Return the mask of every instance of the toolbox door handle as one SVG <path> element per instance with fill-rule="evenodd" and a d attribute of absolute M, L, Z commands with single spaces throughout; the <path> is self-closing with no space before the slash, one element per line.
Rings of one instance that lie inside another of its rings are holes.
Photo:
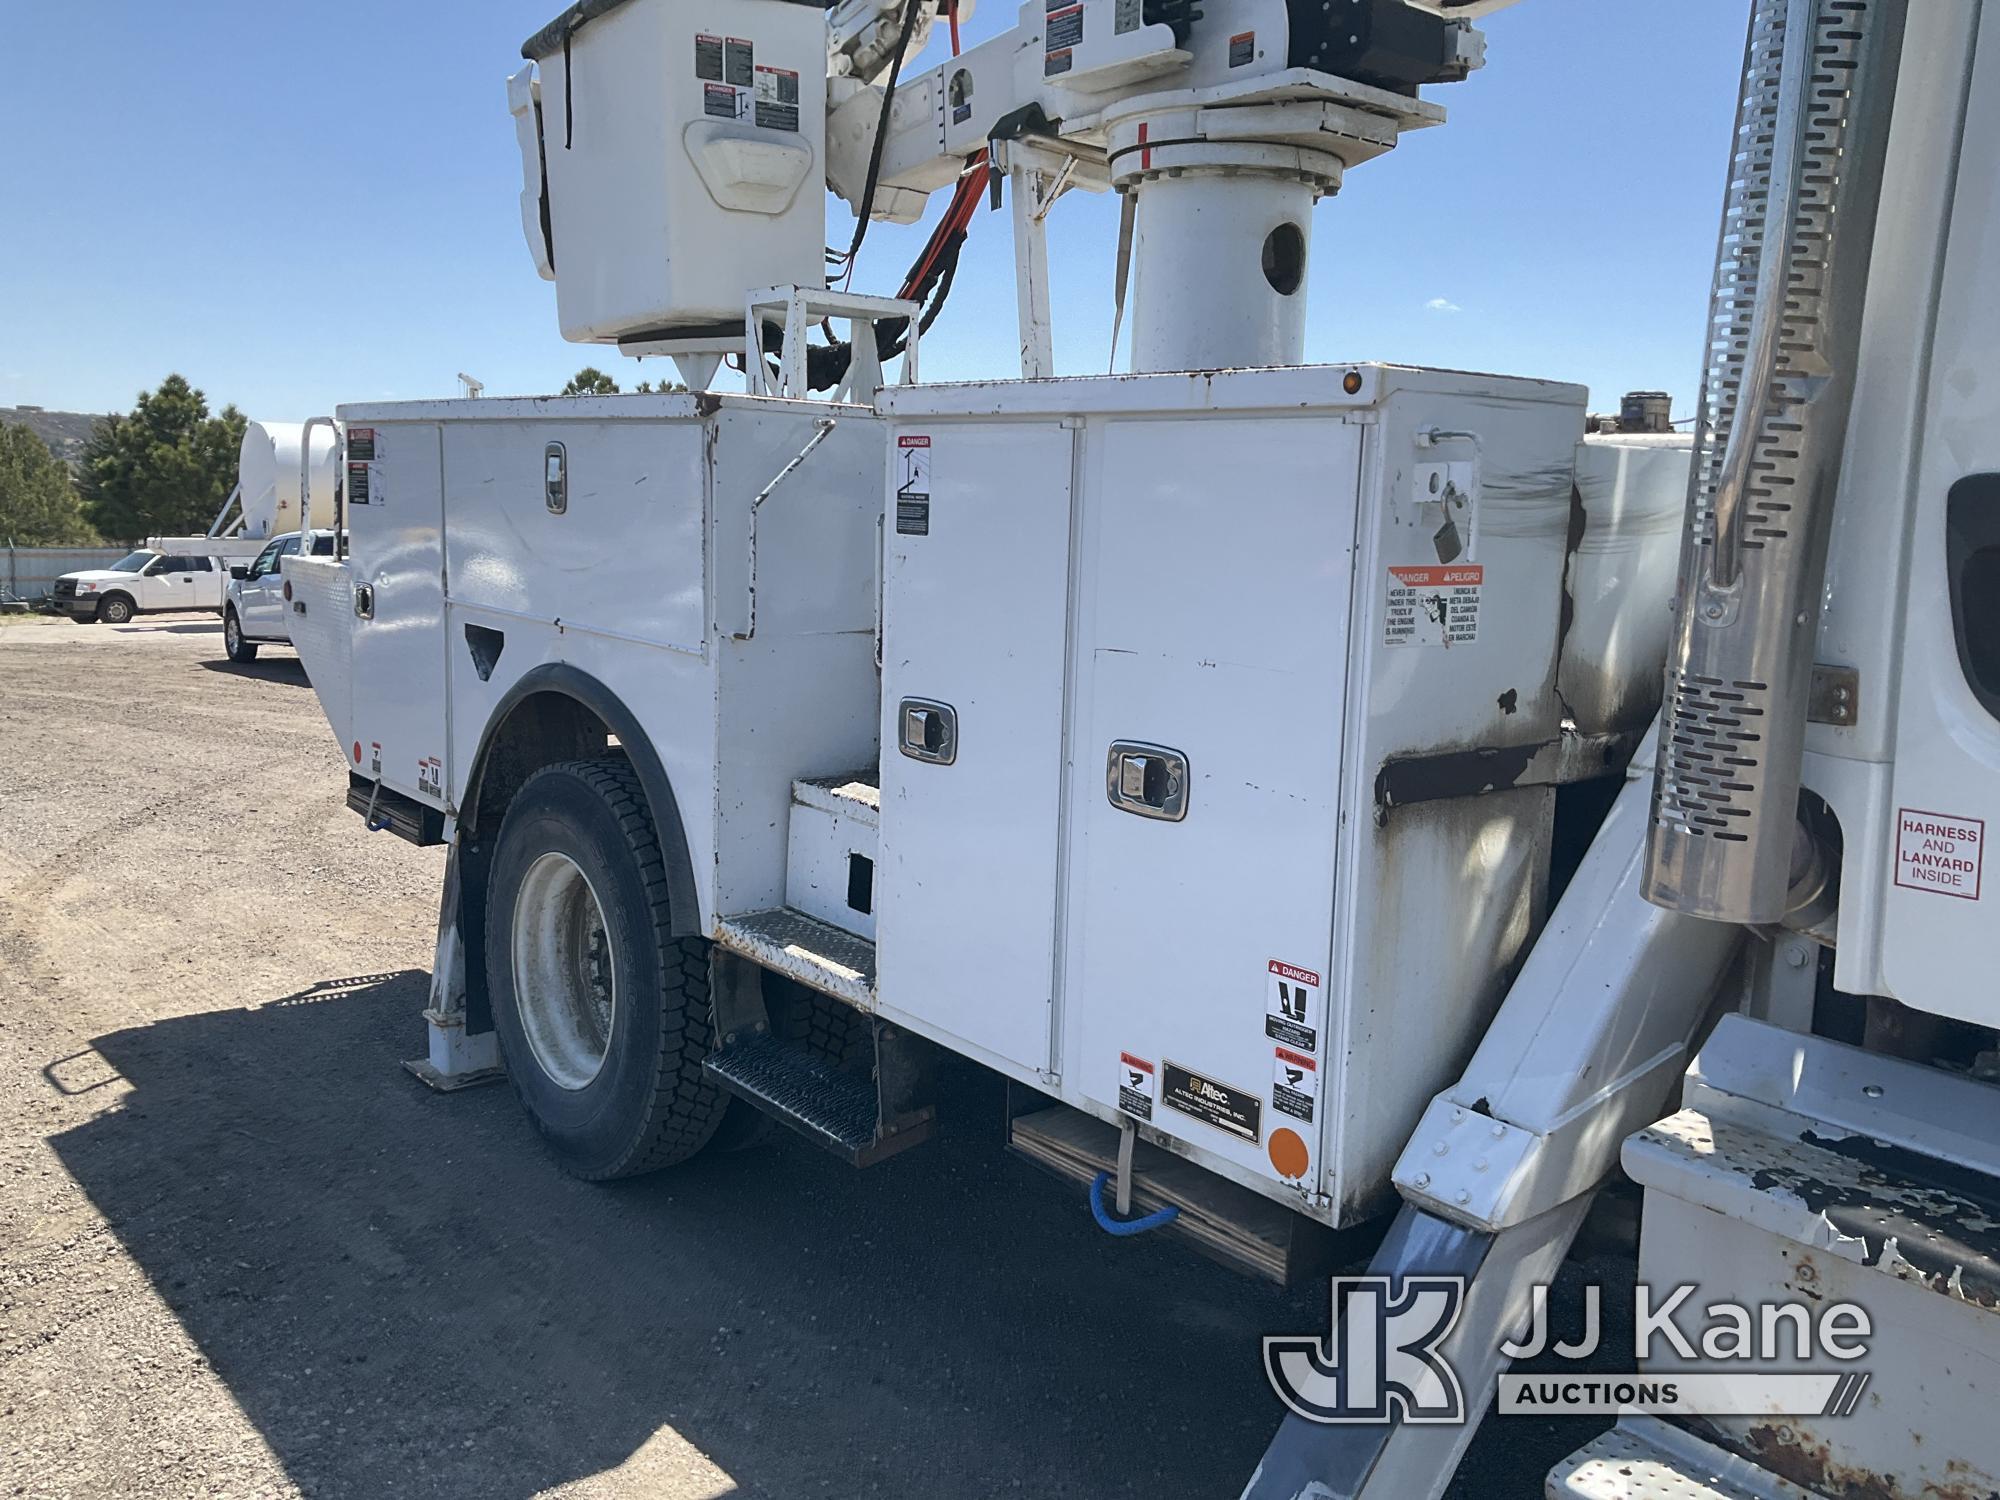
<path fill-rule="evenodd" d="M 1139 742 L 1114 742 L 1110 747 L 1107 763 L 1107 793 L 1111 806 L 1150 819 L 1177 822 L 1186 819 L 1189 787 L 1189 767 L 1186 755 L 1165 747 Z"/>

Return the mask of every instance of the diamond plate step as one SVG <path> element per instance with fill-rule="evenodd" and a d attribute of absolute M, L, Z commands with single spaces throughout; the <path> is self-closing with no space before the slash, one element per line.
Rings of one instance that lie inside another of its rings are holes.
<path fill-rule="evenodd" d="M 715 941 L 765 967 L 868 1013 L 874 1010 L 875 944 L 786 906 L 720 920 Z"/>
<path fill-rule="evenodd" d="M 879 821 L 880 794 L 878 772 L 868 770 L 825 777 L 799 779 L 793 783 L 793 802 L 840 816 L 852 817 L 873 828 Z"/>
<path fill-rule="evenodd" d="M 1629 1417 L 1549 1472 L 1545 1491 L 1547 1500 L 1823 1500 L 1818 1496 L 1665 1422 L 1645 1417 Z"/>
<path fill-rule="evenodd" d="M 935 1116 L 928 1107 L 921 1110 L 890 1132 L 879 1129 L 877 1091 L 871 1077 L 844 1071 L 809 1050 L 760 1033 L 723 1048 L 706 1061 L 707 1071 L 727 1089 L 858 1167 L 870 1165 L 929 1138 Z"/>

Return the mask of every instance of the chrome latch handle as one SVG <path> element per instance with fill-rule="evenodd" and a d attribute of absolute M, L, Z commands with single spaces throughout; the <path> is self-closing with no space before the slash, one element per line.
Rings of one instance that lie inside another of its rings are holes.
<path fill-rule="evenodd" d="M 903 700 L 899 706 L 899 748 L 905 756 L 927 763 L 949 765 L 955 763 L 958 740 L 957 712 L 950 705 L 912 698 Z"/>
<path fill-rule="evenodd" d="M 1139 742 L 1115 742 L 1110 746 L 1107 763 L 1107 795 L 1113 807 L 1147 818 L 1175 822 L 1184 820 L 1188 812 L 1189 768 L 1186 756 L 1172 749 Z"/>

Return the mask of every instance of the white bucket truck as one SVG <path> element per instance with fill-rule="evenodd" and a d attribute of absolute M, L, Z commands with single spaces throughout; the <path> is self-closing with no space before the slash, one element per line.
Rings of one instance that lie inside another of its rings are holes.
<path fill-rule="evenodd" d="M 1257 1 L 1024 8 L 1018 26 L 926 72 L 903 75 L 935 17 L 928 0 L 834 9 L 769 0 L 583 0 L 530 42 L 510 92 L 524 160 L 523 226 L 570 337 L 680 360 L 694 394 L 344 407 L 344 555 L 291 561 L 292 631 L 350 767 L 349 803 L 375 826 L 451 849 L 422 1076 L 445 1087 L 505 1071 L 557 1158 L 593 1179 L 669 1166 L 772 1115 L 862 1165 L 928 1134 L 937 1049 L 978 1060 L 1011 1082 L 1011 1144 L 1090 1188 L 1106 1221 L 1159 1211 L 1209 1253 L 1284 1281 L 1325 1269 L 1328 1233 L 1398 1210 L 1375 1269 L 1453 1278 L 1463 1301 L 1442 1352 L 1482 1411 L 1505 1351 L 1621 1155 L 1646 1188 L 1647 1257 L 1683 1256 L 1745 1298 L 1776 1291 L 1800 1246 L 1947 1317 L 1924 1277 L 1990 1270 L 1990 1241 L 1934 1247 L 1917 1282 L 1874 1276 L 1863 1209 L 1843 1213 L 1854 1255 L 1794 1211 L 1860 1135 L 1902 1144 L 1840 1190 L 1934 1224 L 1991 1186 L 1995 1103 L 1937 1043 L 1897 1049 L 1823 1019 L 1910 1008 L 1990 1031 L 2000 1008 L 1938 967 L 1992 948 L 1977 845 L 2000 806 L 1991 615 L 1906 559 L 1945 501 L 1897 490 L 1930 419 L 1914 400 L 1931 327 L 1992 381 L 1991 219 L 1955 218 L 1935 169 L 1908 174 L 1868 325 L 1896 396 L 1849 410 L 1892 97 L 1902 153 L 1935 164 L 1971 109 L 2000 101 L 2000 12 L 1845 0 L 1765 0 L 1754 7 L 1738 160 L 1687 542 L 1675 528 L 1695 441 L 1585 435 L 1580 387 L 1365 361 L 1301 364 L 1313 202 L 1442 111 L 1419 92 L 1480 65 L 1474 7 L 1363 0 L 1337 21 Z M 1249 1495 L 1438 1495 L 1472 1425 L 1349 1420 L 1324 1365 L 1269 1357 L 1289 1415 Z M 1123 195 L 1134 373 L 1052 377 L 1043 216 L 1071 188 Z M 1023 380 L 918 384 L 917 349 L 989 181 L 1013 204 Z M 1598 1494 L 1605 1463 L 1685 1494 L 1782 1494 L 1788 1457 L 1751 1418 L 1688 1429 L 1636 1416 L 1550 1477 L 1551 1494 Z M 1844 1430 L 1789 1415 L 1787 1432 L 1916 1495 L 1930 1472 L 2000 1473 L 1979 1423 L 1908 1390 L 1882 1391 L 1887 1410 Z M 826 290 L 822 182 L 870 216 L 911 218 L 941 188 L 951 205 L 895 299 Z M 1949 1316 L 1976 1371 L 2000 1359 L 1991 1307 L 1960 1299 Z M 1875 489 L 1828 531 L 1842 442 Z M 1751 265 L 1736 259 L 1774 213 L 1813 227 Z M 1990 557 L 1989 513 L 1962 508 L 1957 558 Z M 1816 37 L 1839 53 L 1843 90 L 1810 91 Z M 744 360 L 751 395 L 705 391 L 729 354 Z M 1954 169 L 1990 183 L 1992 133 Z M 1654 772 L 1663 661 L 1672 691 Z M 1883 1369 L 1925 1353 L 1878 1342 Z"/>

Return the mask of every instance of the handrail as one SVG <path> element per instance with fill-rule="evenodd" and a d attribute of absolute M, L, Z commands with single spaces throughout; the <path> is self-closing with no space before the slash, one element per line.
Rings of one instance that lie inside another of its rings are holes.
<path fill-rule="evenodd" d="M 310 476 L 313 431 L 323 424 L 332 431 L 334 439 L 334 555 L 337 560 L 346 560 L 346 534 L 344 466 L 345 437 L 335 417 L 315 416 L 304 424 L 301 439 L 301 470 L 300 505 L 302 534 L 310 529 L 306 524 L 311 518 Z"/>

